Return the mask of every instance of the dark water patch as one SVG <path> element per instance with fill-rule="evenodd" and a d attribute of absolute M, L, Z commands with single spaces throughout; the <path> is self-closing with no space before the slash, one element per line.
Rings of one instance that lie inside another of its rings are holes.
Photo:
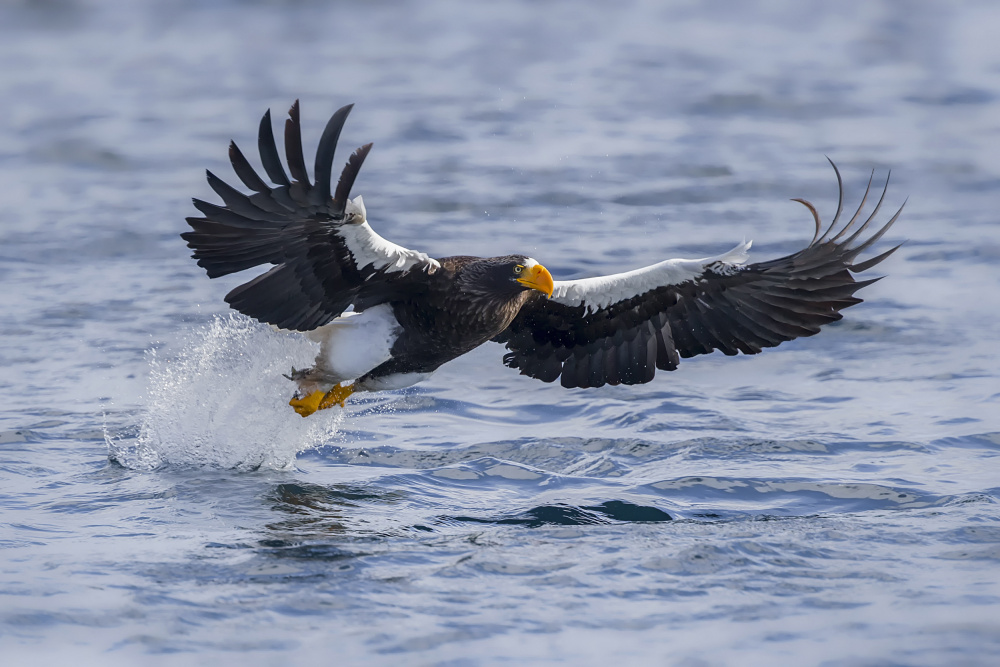
<path fill-rule="evenodd" d="M 276 486 L 270 496 L 278 502 L 280 507 L 285 508 L 290 507 L 325 508 L 331 505 L 358 506 L 357 501 L 382 501 L 394 498 L 395 494 L 358 487 L 346 486 L 322 486 L 314 484 L 298 483 L 284 483 Z"/>
<path fill-rule="evenodd" d="M 607 501 L 598 505 L 592 506 L 548 505 L 536 507 L 516 515 L 499 518 L 488 518 L 465 516 L 444 517 L 443 521 L 503 525 L 518 525 L 530 528 L 552 525 L 571 526 L 617 523 L 653 523 L 671 521 L 671 516 L 658 508 L 638 505 L 622 501 Z"/>
<path fill-rule="evenodd" d="M 267 522 L 265 527 L 271 542 L 299 543 L 303 540 L 325 539 L 331 535 L 356 536 L 379 534 L 397 534 L 401 529 L 397 523 L 381 519 L 384 515 L 393 513 L 392 507 L 400 502 L 402 496 L 397 492 L 370 487 L 358 487 L 347 485 L 335 485 L 327 486 L 297 482 L 278 484 L 264 498 L 273 503 L 269 508 L 277 514 L 275 519 Z"/>
<path fill-rule="evenodd" d="M 651 523 L 668 521 L 672 520 L 671 516 L 658 508 L 638 505 L 621 501 L 607 501 L 595 507 L 584 507 L 583 509 L 591 510 L 603 514 L 613 520 L 623 522 L 636 522 Z"/>
<path fill-rule="evenodd" d="M 493 519 L 467 516 L 444 517 L 444 521 L 449 522 L 453 521 L 471 523 L 506 525 L 520 525 L 531 528 L 546 525 L 585 525 L 609 523 L 606 519 L 597 513 L 588 511 L 582 508 L 567 506 L 558 505 L 554 506 L 542 506 L 530 509 L 518 516 Z"/>
<path fill-rule="evenodd" d="M 362 555 L 346 549 L 340 545 L 321 543 L 294 543 L 271 539 L 261 541 L 257 550 L 259 554 L 273 558 L 299 560 L 335 562 L 354 559 Z"/>

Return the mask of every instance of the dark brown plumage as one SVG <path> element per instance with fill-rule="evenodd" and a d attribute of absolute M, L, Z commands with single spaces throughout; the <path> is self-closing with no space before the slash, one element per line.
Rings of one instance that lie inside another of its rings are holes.
<path fill-rule="evenodd" d="M 510 325 L 529 296 L 530 291 L 509 278 L 515 266 L 524 264 L 529 258 L 522 256 L 487 258 L 458 256 L 439 259 L 442 268 L 426 280 L 425 289 L 409 298 L 392 300 L 393 313 L 403 331 L 392 346 L 392 359 L 371 371 L 369 376 L 378 377 L 399 373 L 430 373 L 448 361 L 468 352 L 495 337 Z"/>

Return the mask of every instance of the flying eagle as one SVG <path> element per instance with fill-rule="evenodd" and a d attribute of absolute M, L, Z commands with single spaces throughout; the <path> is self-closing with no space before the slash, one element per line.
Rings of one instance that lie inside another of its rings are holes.
<path fill-rule="evenodd" d="M 764 262 L 747 264 L 748 241 L 721 255 L 698 259 L 672 259 L 620 274 L 557 282 L 537 260 L 522 254 L 487 258 L 468 256 L 435 258 L 385 240 L 369 226 L 363 199 L 348 196 L 372 144 L 361 146 L 349 157 L 335 190 L 331 191 L 334 151 L 352 104 L 339 109 L 328 121 L 315 154 L 315 183 L 309 179 L 303 153 L 297 100 L 284 126 L 285 172 L 273 135 L 270 111 L 263 115 L 257 140 L 261 163 L 273 186 L 265 182 L 233 142 L 228 153 L 236 175 L 253 194 L 244 194 L 208 172 L 208 183 L 224 202 L 223 206 L 193 199 L 203 217 L 186 218 L 192 230 L 181 235 L 211 279 L 268 264 L 272 268 L 229 292 L 224 299 L 237 311 L 281 329 L 305 332 L 321 345 L 314 367 L 287 375 L 299 386 L 290 403 L 302 417 L 343 402 L 354 392 L 399 389 L 424 380 L 445 363 L 491 340 L 507 345 L 503 364 L 533 378 L 571 388 L 651 382 L 657 370 L 673 371 L 682 359 L 719 350 L 727 355 L 754 354 L 785 341 L 818 333 L 822 325 L 841 319 L 840 309 L 862 302 L 853 293 L 879 278 L 857 281 L 853 277 L 886 259 L 899 245 L 860 263 L 855 258 L 882 237 L 900 215 L 902 207 L 881 227 L 865 236 L 885 197 L 888 181 L 872 214 L 855 229 L 871 187 L 871 178 L 857 213 L 842 226 L 843 182 L 834 164 L 840 190 L 837 213 L 825 232 L 813 204 L 797 198 L 811 212 L 817 229 L 807 247 L 793 254 Z"/>

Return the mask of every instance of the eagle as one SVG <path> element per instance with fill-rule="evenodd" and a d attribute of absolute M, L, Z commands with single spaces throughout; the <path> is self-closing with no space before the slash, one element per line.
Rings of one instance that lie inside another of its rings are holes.
<path fill-rule="evenodd" d="M 229 145 L 229 157 L 237 177 L 251 194 L 239 191 L 208 171 L 207 182 L 224 204 L 192 200 L 202 216 L 186 218 L 191 230 L 181 235 L 210 279 L 267 265 L 269 269 L 230 291 L 224 299 L 236 311 L 283 330 L 303 332 L 320 346 L 313 366 L 287 375 L 297 386 L 289 403 L 302 417 L 344 403 L 353 393 L 400 389 L 427 379 L 437 368 L 491 340 L 506 345 L 503 363 L 529 377 L 571 389 L 649 383 L 659 371 L 677 370 L 681 358 L 721 351 L 724 355 L 755 354 L 786 341 L 818 333 L 822 325 L 842 319 L 841 310 L 861 302 L 854 292 L 881 278 L 855 280 L 854 276 L 884 261 L 899 245 L 861 262 L 856 259 L 891 229 L 903 206 L 885 224 L 872 226 L 888 191 L 888 177 L 873 211 L 860 225 L 861 211 L 870 194 L 874 172 L 855 215 L 842 224 L 844 189 L 840 172 L 831 160 L 839 187 L 838 210 L 826 230 L 813 204 L 797 198 L 811 213 L 816 229 L 808 245 L 792 255 L 748 264 L 749 241 L 719 255 L 697 259 L 671 259 L 623 273 L 573 280 L 555 280 L 538 260 L 523 254 L 494 257 L 456 256 L 435 258 L 384 239 L 369 224 L 363 199 L 349 195 L 372 143 L 353 151 L 332 189 L 334 152 L 352 104 L 338 109 L 326 124 L 315 155 L 314 181 L 310 181 L 302 148 L 299 102 L 293 103 L 284 127 L 285 169 L 274 138 L 270 110 L 263 115 L 258 132 L 259 159 L 271 185 L 261 177 L 234 142 Z"/>

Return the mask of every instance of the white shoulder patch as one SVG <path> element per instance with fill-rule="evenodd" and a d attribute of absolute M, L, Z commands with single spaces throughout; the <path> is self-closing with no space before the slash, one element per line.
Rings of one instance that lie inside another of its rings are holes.
<path fill-rule="evenodd" d="M 748 258 L 748 252 L 752 242 L 747 241 L 720 255 L 698 259 L 671 259 L 632 271 L 605 276 L 569 281 L 555 281 L 551 300 L 569 306 L 585 305 L 590 313 L 618 302 L 632 298 L 659 287 L 694 281 L 704 274 L 708 267 L 726 276 L 738 271 Z"/>
<path fill-rule="evenodd" d="M 408 249 L 384 239 L 371 228 L 366 219 L 366 210 L 362 197 L 358 196 L 353 200 L 347 200 L 346 211 L 349 222 L 337 228 L 336 232 L 344 241 L 359 269 L 371 266 L 375 269 L 390 272 L 402 272 L 421 267 L 428 273 L 433 273 L 440 268 L 439 262 L 424 253 Z"/>

